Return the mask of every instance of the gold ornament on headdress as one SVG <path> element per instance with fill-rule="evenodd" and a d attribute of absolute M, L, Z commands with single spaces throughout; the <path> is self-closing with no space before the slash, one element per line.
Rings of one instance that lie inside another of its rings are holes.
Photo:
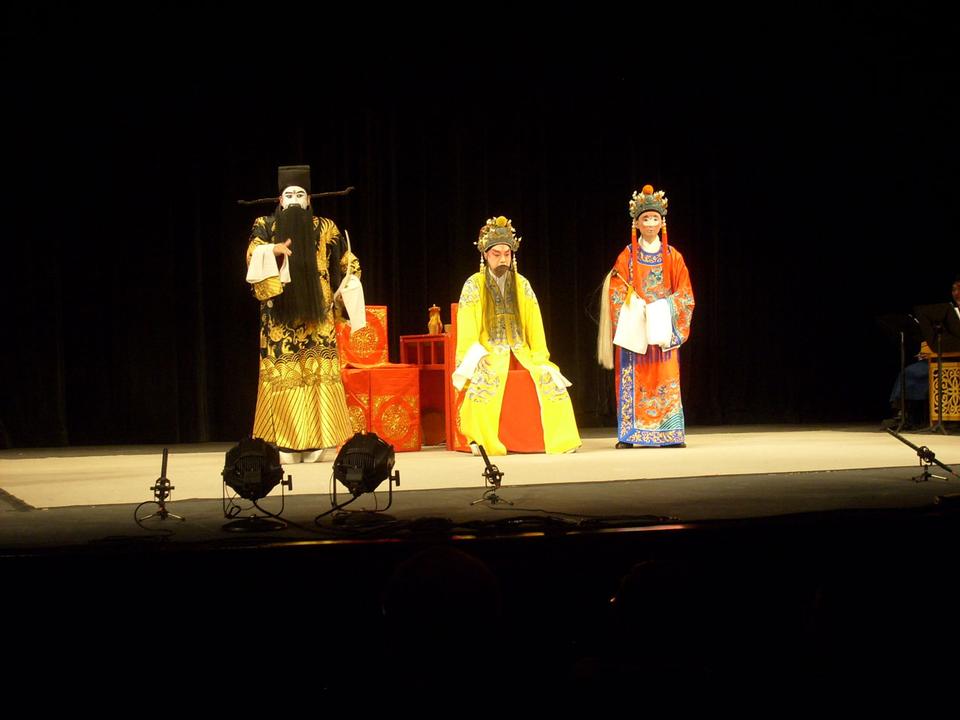
<path fill-rule="evenodd" d="M 642 190 L 638 192 L 634 192 L 629 203 L 629 211 L 631 218 L 635 219 L 644 212 L 651 211 L 656 211 L 664 218 L 667 214 L 668 201 L 663 190 L 654 192 L 653 187 L 648 184 L 643 186 Z"/>
<path fill-rule="evenodd" d="M 485 226 L 480 229 L 479 238 L 474 244 L 481 253 L 485 253 L 490 248 L 499 244 L 505 244 L 515 253 L 517 252 L 522 238 L 517 236 L 510 220 L 503 216 L 487 219 Z"/>

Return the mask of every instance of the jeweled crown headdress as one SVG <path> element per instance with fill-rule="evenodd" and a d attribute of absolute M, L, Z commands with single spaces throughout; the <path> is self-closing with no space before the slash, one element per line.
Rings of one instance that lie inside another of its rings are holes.
<path fill-rule="evenodd" d="M 485 226 L 480 229 L 479 238 L 474 244 L 481 253 L 485 253 L 490 248 L 499 244 L 505 244 L 516 254 L 522 238 L 517 236 L 510 220 L 503 216 L 487 219 Z"/>
<path fill-rule="evenodd" d="M 667 214 L 668 201 L 663 190 L 654 192 L 653 187 L 648 184 L 643 186 L 642 190 L 638 192 L 634 192 L 629 203 L 629 211 L 631 218 L 635 219 L 644 212 L 651 211 L 656 211 L 664 218 Z"/>

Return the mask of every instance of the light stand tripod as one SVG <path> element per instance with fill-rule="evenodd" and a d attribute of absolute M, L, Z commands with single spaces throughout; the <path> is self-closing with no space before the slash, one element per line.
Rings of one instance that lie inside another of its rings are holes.
<path fill-rule="evenodd" d="M 943 324 L 939 322 L 933 322 L 933 327 L 936 338 L 937 350 L 937 408 L 938 412 L 936 425 L 931 426 L 929 432 L 934 432 L 938 431 L 943 434 L 948 434 L 943 423 L 943 379 L 942 356 L 942 344 Z"/>
<path fill-rule="evenodd" d="M 936 389 L 937 421 L 934 425 L 931 415 L 931 426 L 926 432 L 938 432 L 945 435 L 950 434 L 943 422 L 944 407 L 943 368 L 943 353 L 960 350 L 960 333 L 953 327 L 956 311 L 951 303 L 939 303 L 939 304 L 916 306 L 914 312 L 919 321 L 922 334 L 929 347 L 936 352 L 936 372 L 937 376 Z"/>
<path fill-rule="evenodd" d="M 934 464 L 956 477 L 960 476 L 949 467 L 937 460 L 934 453 L 930 449 L 925 446 L 918 447 L 890 428 L 886 431 L 911 448 L 917 453 L 921 467 L 924 471 L 919 475 L 915 476 L 911 479 L 918 483 L 934 478 L 948 481 L 949 478 L 933 474 L 929 472 L 929 468 Z"/>
<path fill-rule="evenodd" d="M 899 364 L 898 387 L 899 400 L 897 404 L 898 415 L 895 419 L 895 423 L 885 423 L 893 426 L 898 433 L 906 427 L 908 418 L 906 396 L 906 341 L 920 340 L 920 325 L 918 321 L 913 315 L 896 313 L 880 316 L 876 318 L 878 325 L 888 334 L 897 338 L 899 349 Z"/>
<path fill-rule="evenodd" d="M 166 476 L 168 453 L 168 448 L 163 448 L 161 474 L 156 481 L 155 485 L 150 488 L 154 493 L 155 500 L 142 503 L 136 507 L 134 514 L 135 520 L 139 526 L 144 521 L 156 517 L 165 520 L 169 517 L 171 517 L 185 522 L 185 518 L 170 512 L 166 508 L 166 500 L 171 496 L 172 490 L 176 488 L 171 485 L 171 481 Z M 153 513 L 142 518 L 138 518 L 137 513 L 141 507 L 154 501 L 158 505 L 158 509 Z"/>
<path fill-rule="evenodd" d="M 905 380 L 906 374 L 905 351 L 905 332 L 899 330 L 900 360 L 899 387 L 899 421 L 895 429 L 898 433 L 903 429 L 906 422 L 906 387 Z"/>
<path fill-rule="evenodd" d="M 486 467 L 483 473 L 485 484 L 492 486 L 485 490 L 481 497 L 470 503 L 473 505 L 483 502 L 489 502 L 492 504 L 505 503 L 509 505 L 513 505 L 513 503 L 498 496 L 496 492 L 500 487 L 502 478 L 504 473 L 495 465 L 491 464 L 485 451 L 482 445 L 475 444 L 484 461 Z"/>

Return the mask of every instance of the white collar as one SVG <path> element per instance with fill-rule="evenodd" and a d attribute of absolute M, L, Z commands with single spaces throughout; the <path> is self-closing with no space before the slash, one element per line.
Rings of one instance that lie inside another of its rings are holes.
<path fill-rule="evenodd" d="M 659 236 L 649 243 L 641 237 L 640 239 L 641 246 L 643 251 L 649 254 L 653 254 L 659 251 L 661 247 L 661 242 Z"/>

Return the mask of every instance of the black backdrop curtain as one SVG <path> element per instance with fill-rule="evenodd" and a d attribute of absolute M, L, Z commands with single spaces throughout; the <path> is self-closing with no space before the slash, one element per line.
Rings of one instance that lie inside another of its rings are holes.
<path fill-rule="evenodd" d="M 946 299 L 960 265 L 956 243 L 957 92 L 953 37 L 934 14 L 905 16 L 874 9 L 805 25 L 795 35 L 699 30 L 649 40 L 670 52 L 644 53 L 645 38 L 598 24 L 588 43 L 544 36 L 534 45 L 461 45 L 441 33 L 411 46 L 316 37 L 324 52 L 301 64 L 274 53 L 264 63 L 251 59 L 249 38 L 211 40 L 167 20 L 163 32 L 95 38 L 68 30 L 95 22 L 78 10 L 70 17 L 31 14 L 4 30 L 8 128 L 5 132 L 7 324 L 0 440 L 5 446 L 237 440 L 251 431 L 257 376 L 257 306 L 243 280 L 247 233 L 259 210 L 235 202 L 276 193 L 276 165 L 310 163 L 315 190 L 357 186 L 351 198 L 320 201 L 315 209 L 348 231 L 361 262 L 367 303 L 388 305 L 391 359 L 397 360 L 398 335 L 425 332 L 429 305 L 441 305 L 444 319 L 479 258 L 472 244 L 486 217 L 506 214 L 524 237 L 518 259 L 541 301 L 551 354 L 568 378 L 581 425 L 612 425 L 612 378 L 594 362 L 596 298 L 604 274 L 629 238 L 628 198 L 646 182 L 668 192 L 670 238 L 690 267 L 697 303 L 690 340 L 680 353 L 687 424 L 809 423 L 881 419 L 899 360 L 896 344 L 877 327 L 875 316 Z"/>

